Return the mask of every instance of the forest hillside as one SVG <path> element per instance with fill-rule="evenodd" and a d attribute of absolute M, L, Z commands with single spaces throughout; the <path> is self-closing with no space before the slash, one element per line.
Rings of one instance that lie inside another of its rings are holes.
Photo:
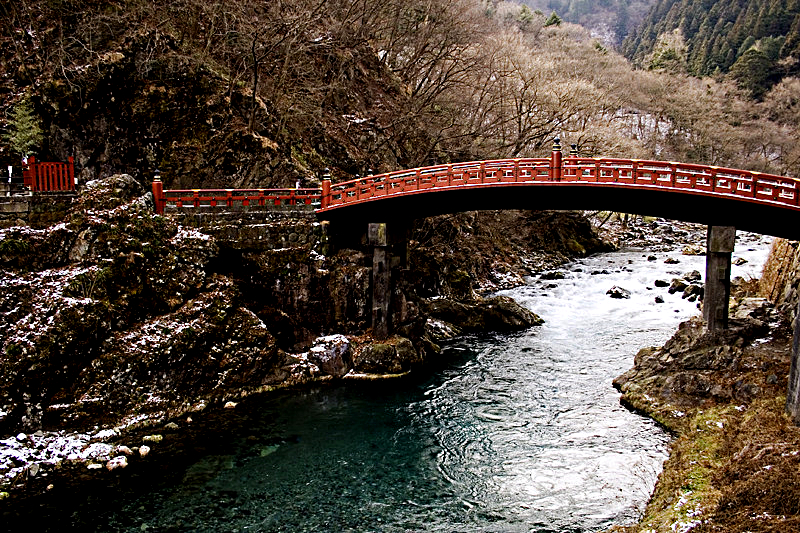
<path fill-rule="evenodd" d="M 161 1 L 121 0 L 116 2 L 24 0 L 0 5 L 6 23 L 0 31 L 0 165 L 17 165 L 24 154 L 57 161 L 74 154 L 81 181 L 126 172 L 146 183 L 158 167 L 167 187 L 244 187 L 313 184 L 328 166 L 337 180 L 389 169 L 483 158 L 537 156 L 547 154 L 556 135 L 585 154 L 682 160 L 797 175 L 800 153 L 795 142 L 800 116 L 800 82 L 787 76 L 754 104 L 748 93 L 726 79 L 700 78 L 666 68 L 635 70 L 627 60 L 583 28 L 517 4 L 467 0 L 420 3 L 412 0 L 389 0 L 378 3 L 349 0 L 280 0 L 275 2 L 200 0 Z"/>
<path fill-rule="evenodd" d="M 719 76 L 730 73 L 739 85 L 756 98 L 760 98 L 786 76 L 796 76 L 800 70 L 800 1 L 751 0 L 658 0 L 643 23 L 625 42 L 623 48 L 625 55 L 641 66 L 650 67 L 669 64 L 696 76 Z"/>
<path fill-rule="evenodd" d="M 530 9 L 547 14 L 554 13 L 565 21 L 578 24 L 591 31 L 593 35 L 612 45 L 617 46 L 624 40 L 626 36 L 636 29 L 646 16 L 657 0 L 522 0 Z"/>

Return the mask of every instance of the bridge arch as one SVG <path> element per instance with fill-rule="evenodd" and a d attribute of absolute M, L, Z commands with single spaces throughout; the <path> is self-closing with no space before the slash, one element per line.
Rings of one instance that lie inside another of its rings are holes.
<path fill-rule="evenodd" d="M 332 185 L 329 181 L 324 182 L 320 195 L 319 217 L 336 223 L 405 221 L 440 214 L 477 210 L 515 209 L 586 210 L 608 210 L 701 223 L 713 226 L 733 226 L 743 230 L 792 239 L 800 239 L 800 180 L 743 170 L 682 163 L 625 159 L 568 157 L 562 160 L 560 151 L 554 151 L 551 158 L 484 161 L 437 166 L 382 174 Z"/>

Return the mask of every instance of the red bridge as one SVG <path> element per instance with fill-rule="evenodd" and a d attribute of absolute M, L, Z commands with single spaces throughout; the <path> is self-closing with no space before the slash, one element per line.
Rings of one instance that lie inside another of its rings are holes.
<path fill-rule="evenodd" d="M 560 149 L 555 149 L 549 158 L 510 159 L 449 164 L 386 173 L 334 184 L 326 177 L 321 189 L 221 190 L 162 190 L 160 182 L 153 184 L 157 211 L 163 213 L 165 207 L 239 206 L 301 204 L 315 207 L 320 218 L 343 221 L 378 222 L 417 218 L 451 212 L 485 209 L 599 209 L 663 217 L 721 226 L 734 226 L 739 229 L 796 239 L 800 237 L 800 180 L 758 172 L 686 163 L 612 158 L 562 157 Z"/>

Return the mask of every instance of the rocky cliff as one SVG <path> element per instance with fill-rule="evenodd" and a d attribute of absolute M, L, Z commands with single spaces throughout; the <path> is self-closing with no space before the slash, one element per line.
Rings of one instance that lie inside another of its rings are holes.
<path fill-rule="evenodd" d="M 798 285 L 800 285 L 800 249 L 798 249 L 798 242 L 784 239 L 776 239 L 773 243 L 760 280 L 760 291 L 763 297 L 767 298 L 777 306 L 787 312 L 794 313 L 798 303 Z"/>
<path fill-rule="evenodd" d="M 506 298 L 485 298 L 472 293 L 462 302 L 439 298 L 433 304 L 418 295 L 412 279 L 399 270 L 395 273 L 390 338 L 377 342 L 371 338 L 371 257 L 358 249 L 343 249 L 324 255 L 324 230 L 311 213 L 299 216 L 277 213 L 248 222 L 243 214 L 237 223 L 223 219 L 200 229 L 153 213 L 151 197 L 132 176 L 119 175 L 87 183 L 61 223 L 38 229 L 19 225 L 0 230 L 0 377 L 0 435 L 11 435 L 0 448 L 1 487 L 24 486 L 32 469 L 45 473 L 69 462 L 116 465 L 123 453 L 107 447 L 97 456 L 89 443 L 124 439 L 124 434 L 214 406 L 220 406 L 252 393 L 332 379 L 366 379 L 403 374 L 437 360 L 439 349 L 434 341 L 461 331 L 526 328 L 539 322 L 537 316 Z"/>

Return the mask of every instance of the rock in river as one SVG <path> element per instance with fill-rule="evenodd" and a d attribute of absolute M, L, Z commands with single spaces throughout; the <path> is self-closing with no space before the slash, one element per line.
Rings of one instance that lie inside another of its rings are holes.
<path fill-rule="evenodd" d="M 630 299 L 631 295 L 630 291 L 621 287 L 616 286 L 612 286 L 612 288 L 608 290 L 606 294 L 608 294 L 611 298 L 620 299 Z"/>
<path fill-rule="evenodd" d="M 443 298 L 427 301 L 426 305 L 428 314 L 433 318 L 447 322 L 456 326 L 465 332 L 510 331 L 521 330 L 536 325 L 541 325 L 543 321 L 538 315 L 523 307 L 510 297 L 504 296 L 494 296 L 479 301 L 475 303 L 471 302 L 467 303 Z"/>

